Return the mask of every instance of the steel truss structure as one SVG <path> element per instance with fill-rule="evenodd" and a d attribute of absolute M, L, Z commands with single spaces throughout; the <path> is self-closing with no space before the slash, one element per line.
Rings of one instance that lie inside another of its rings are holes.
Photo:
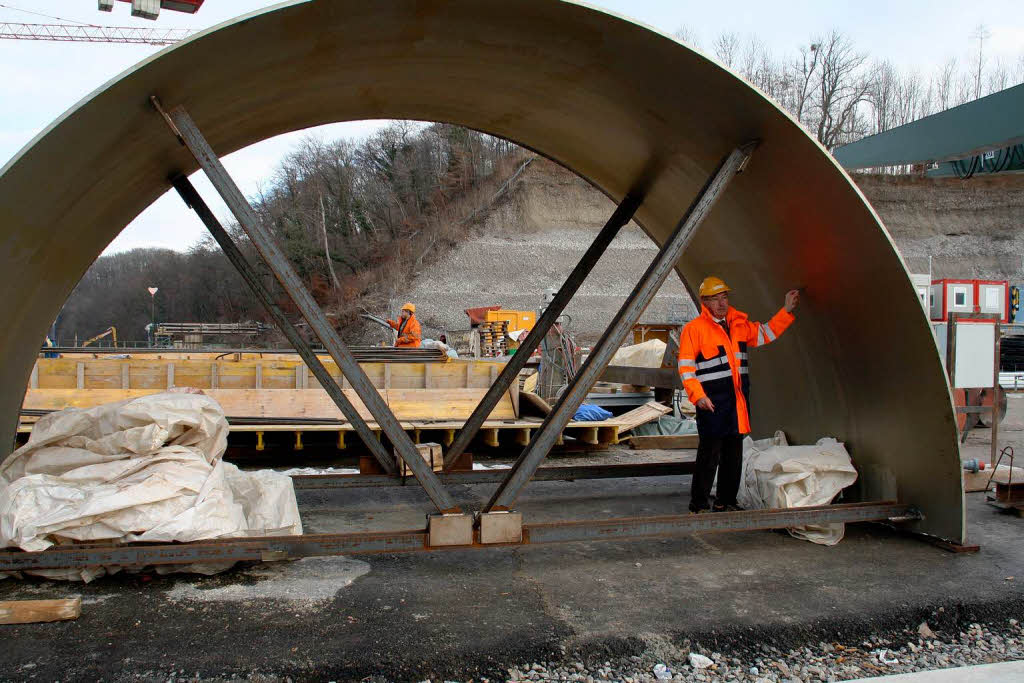
<path fill-rule="evenodd" d="M 488 541 L 482 530 L 482 516 L 508 512 L 528 482 L 534 478 L 567 480 L 692 473 L 692 463 L 538 469 L 558 437 L 614 355 L 628 331 L 636 323 L 731 180 L 748 162 L 756 143 L 743 144 L 724 158 L 625 302 L 581 369 L 512 467 L 501 475 L 500 485 L 479 517 L 472 520 L 455 505 L 446 484 L 494 482 L 496 471 L 437 474 L 431 470 L 311 296 L 269 232 L 264 227 L 183 106 L 166 111 L 155 96 L 150 100 L 169 128 L 197 160 L 307 324 L 328 351 L 396 449 L 395 455 L 407 464 L 442 516 L 429 516 L 426 529 L 348 534 L 326 534 L 254 539 L 222 539 L 212 542 L 131 546 L 75 545 L 38 553 L 0 552 L 0 571 L 34 570 L 102 565 L 135 566 L 291 558 L 309 556 L 533 544 L 590 540 L 655 537 L 701 532 L 764 529 L 834 522 L 920 519 L 920 514 L 909 505 L 892 502 L 848 504 L 791 510 L 744 511 L 711 515 L 688 515 L 569 521 L 525 526 L 519 517 L 500 517 L 502 523 L 514 525 L 498 542 Z M 247 259 L 185 176 L 179 174 L 169 179 L 185 203 L 194 210 L 271 317 L 389 475 L 333 475 L 297 477 L 298 488 L 395 485 L 405 479 L 394 477 L 395 463 L 297 329 L 276 304 Z M 541 341 L 615 236 L 643 201 L 637 194 L 624 199 L 523 344 L 530 352 Z M 522 362 L 508 364 L 476 409 L 445 460 L 450 468 L 521 368 Z M 430 526 L 454 516 L 465 518 L 455 532 L 434 536 Z M 525 359 L 530 354 L 521 352 L 513 357 Z"/>
<path fill-rule="evenodd" d="M 79 275 L 113 235 L 171 185 L 195 211 L 388 475 L 295 479 L 298 488 L 418 485 L 435 508 L 424 529 L 287 538 L 225 539 L 206 543 L 111 547 L 99 544 L 0 554 L 0 570 L 111 564 L 191 563 L 203 559 L 273 559 L 320 554 L 478 547 L 780 527 L 828 522 L 894 521 L 912 530 L 962 542 L 966 531 L 953 410 L 934 343 L 905 269 L 884 229 L 846 176 L 799 126 L 755 90 L 688 48 L 621 18 L 558 0 L 439 0 L 424 14 L 412 2 L 285 2 L 173 47 L 97 92 L 53 125 L 0 172 L 0 201 L 9 251 L 0 253 L 0 283 L 24 293 L 0 302 L 0 313 L 21 323 L 0 334 L 0 348 L 10 360 L 0 370 L 4 387 L 25 387 L 43 333 Z M 617 209 L 557 294 L 555 301 L 458 435 L 443 472 L 432 471 L 310 295 L 217 156 L 274 135 L 321 123 L 364 118 L 415 118 L 460 124 L 521 143 L 575 171 L 614 199 Z M 784 430 L 800 443 L 831 434 L 849 444 L 862 474 L 852 503 L 805 509 L 526 524 L 513 509 L 529 481 L 686 474 L 688 463 L 637 469 L 541 467 L 559 430 L 607 365 L 613 352 L 673 268 L 689 284 L 712 272 L 725 276 L 756 315 L 769 314 L 787 288 L 805 287 L 798 334 L 771 349 L 772 361 L 753 366 L 758 424 Z M 451 468 L 525 358 L 579 288 L 616 233 L 634 218 L 661 248 L 572 383 L 509 471 L 457 472 Z M 293 323 L 274 307 L 246 259 L 186 178 L 196 168 L 203 170 L 303 319 Z M 306 323 L 396 451 L 384 450 L 294 327 Z M 480 512 L 461 509 L 448 489 L 459 483 L 496 483 L 497 489 Z M 15 415 L 21 399 L 0 392 L 0 409 Z M 412 469 L 415 480 L 396 477 L 398 459 Z M 310 52 L 309 34 L 332 36 Z M 885 317 L 864 301 L 887 303 Z M 493 525 L 504 527 L 498 540 L 484 532 Z M 0 438 L 13 435 L 13 426 L 0 424 Z"/>

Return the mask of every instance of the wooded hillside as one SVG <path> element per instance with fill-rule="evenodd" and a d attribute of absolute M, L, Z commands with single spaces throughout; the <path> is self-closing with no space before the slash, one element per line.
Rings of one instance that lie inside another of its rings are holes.
<path fill-rule="evenodd" d="M 384 313 L 391 291 L 407 282 L 439 253 L 451 247 L 465 231 L 464 219 L 489 198 L 518 162 L 522 152 L 511 143 L 453 125 L 395 122 L 362 143 L 307 138 L 282 161 L 261 196 L 250 198 L 260 219 L 273 231 L 289 259 L 344 335 L 364 328 L 357 317 L 362 310 Z M 163 249 L 138 249 L 102 257 L 91 267 L 68 300 L 57 323 L 57 337 L 62 345 L 85 339 L 113 325 L 122 340 L 143 340 L 151 315 L 148 287 L 159 287 L 155 302 L 155 320 L 179 322 L 228 322 L 266 319 L 244 284 L 210 237 L 182 253 Z M 237 226 L 228 227 L 245 250 L 250 248 Z"/>

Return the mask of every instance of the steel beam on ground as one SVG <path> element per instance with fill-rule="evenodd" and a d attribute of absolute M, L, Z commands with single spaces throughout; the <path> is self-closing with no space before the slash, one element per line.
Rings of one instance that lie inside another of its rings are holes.
<path fill-rule="evenodd" d="M 671 476 L 692 474 L 695 470 L 695 461 L 688 460 L 679 462 L 585 466 L 549 467 L 539 468 L 533 477 L 533 481 L 565 481 L 622 478 Z M 397 476 L 353 474 L 310 474 L 312 475 L 292 475 L 294 489 L 358 488 L 407 486 L 417 480 Z M 508 470 L 502 469 L 491 469 L 442 473 L 438 476 L 445 485 L 462 485 L 500 483 Z"/>
<path fill-rule="evenodd" d="M 624 338 L 638 320 L 664 282 L 692 239 L 696 231 L 734 176 L 741 171 L 757 144 L 750 143 L 734 150 L 725 157 L 695 199 L 669 239 L 648 268 L 582 366 L 502 483 L 483 509 L 488 512 L 498 509 L 509 509 L 531 478 L 608 364 Z"/>
<path fill-rule="evenodd" d="M 525 366 L 529 359 L 597 263 L 621 228 L 630 221 L 643 200 L 643 196 L 637 193 L 626 196 L 601 230 L 541 315 L 517 351 L 508 361 L 468 419 L 445 455 L 444 467 L 446 471 L 450 469 L 469 445 L 495 406 L 514 381 L 518 381 L 518 374 Z"/>
<path fill-rule="evenodd" d="M 163 116 L 168 126 L 194 157 L 252 242 L 257 252 L 273 273 L 314 334 L 320 341 L 392 444 L 399 457 L 409 466 L 438 510 L 444 513 L 452 513 L 461 511 L 430 467 L 423 459 L 395 416 L 325 316 L 272 236 L 262 225 L 251 206 L 239 189 L 184 107 L 178 106 L 168 113 L 163 110 L 155 95 L 151 101 L 156 110 Z"/>
<path fill-rule="evenodd" d="M 178 175 L 170 181 L 187 206 L 195 212 L 217 242 L 229 260 L 240 274 L 277 326 L 330 397 L 355 429 L 375 458 L 385 471 L 392 474 L 396 472 L 393 458 L 377 439 L 372 431 L 309 345 L 276 304 L 271 294 L 262 283 L 249 262 L 185 175 Z"/>
<path fill-rule="evenodd" d="M 396 531 L 250 538 L 231 538 L 175 544 L 135 545 L 107 545 L 96 543 L 59 546 L 40 552 L 0 551 L 0 572 L 78 568 L 102 566 L 140 567 L 158 565 L 273 560 L 317 556 L 493 548 L 479 543 L 479 529 L 475 532 L 473 546 L 428 547 L 426 529 Z M 922 518 L 920 513 L 910 505 L 891 502 L 870 502 L 789 509 L 588 520 L 524 525 L 522 543 L 504 544 L 512 546 L 579 541 L 620 540 L 682 536 L 699 533 L 772 529 L 813 524 L 877 521 L 908 521 Z"/>

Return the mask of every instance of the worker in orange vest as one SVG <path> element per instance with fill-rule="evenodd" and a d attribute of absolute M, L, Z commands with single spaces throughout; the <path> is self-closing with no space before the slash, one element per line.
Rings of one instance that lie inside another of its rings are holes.
<path fill-rule="evenodd" d="M 415 316 L 416 307 L 413 303 L 409 302 L 402 305 L 398 321 L 388 320 L 389 325 L 397 331 L 398 335 L 396 340 L 394 346 L 400 348 L 419 348 L 421 345 L 422 337 L 421 326 Z"/>
<path fill-rule="evenodd" d="M 690 401 L 695 405 L 699 444 L 689 507 L 691 512 L 739 510 L 736 498 L 741 477 L 743 436 L 750 433 L 748 349 L 772 342 L 796 320 L 792 313 L 799 301 L 799 290 L 786 292 L 784 306 L 765 324 L 751 321 L 746 314 L 729 305 L 729 288 L 723 280 L 712 276 L 704 279 L 700 287 L 701 314 L 685 326 L 681 334 L 678 357 L 678 371 Z M 710 493 L 717 469 L 718 482 L 714 508 L 710 503 Z"/>

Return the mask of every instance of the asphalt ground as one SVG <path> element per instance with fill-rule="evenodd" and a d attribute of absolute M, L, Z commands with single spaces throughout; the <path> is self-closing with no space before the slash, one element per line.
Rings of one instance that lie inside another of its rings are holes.
<path fill-rule="evenodd" d="M 969 540 L 982 546 L 977 554 L 955 554 L 879 525 L 849 525 L 845 539 L 835 547 L 817 546 L 775 531 L 704 534 L 672 539 L 578 543 L 551 546 L 309 559 L 262 565 L 241 565 L 217 576 L 120 574 L 83 585 L 33 579 L 0 581 L 0 601 L 83 596 L 82 617 L 71 622 L 0 627 L 0 678 L 7 680 L 141 680 L 254 678 L 260 680 L 462 680 L 504 677 L 507 668 L 527 662 L 600 661 L 695 644 L 725 652 L 743 652 L 768 644 L 787 649 L 821 641 L 856 642 L 872 634 L 897 632 L 926 620 L 935 628 L 954 628 L 973 622 L 994 623 L 1024 616 L 1024 520 L 991 508 L 977 492 L 968 496 Z M 688 477 L 532 483 L 518 506 L 529 520 L 681 513 L 686 510 Z M 410 526 L 421 522 L 430 505 L 418 487 L 298 492 L 307 533 Z M 567 460 L 606 461 L 683 457 L 689 453 L 616 451 Z M 1020 438 L 1024 402 L 1014 396 L 1003 434 L 1010 444 Z M 494 485 L 457 487 L 460 502 L 484 502 Z M 976 432 L 964 452 L 987 447 L 983 433 Z"/>

